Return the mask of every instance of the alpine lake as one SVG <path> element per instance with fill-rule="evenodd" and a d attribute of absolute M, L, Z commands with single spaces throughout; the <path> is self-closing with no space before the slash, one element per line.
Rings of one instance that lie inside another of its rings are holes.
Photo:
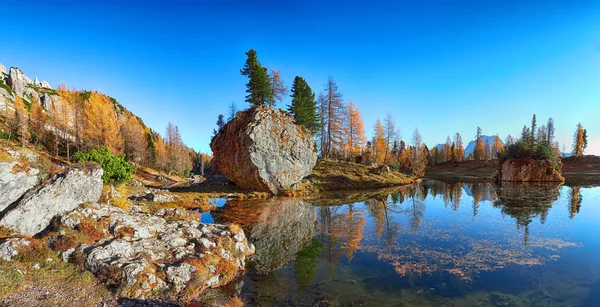
<path fill-rule="evenodd" d="M 429 180 L 420 184 L 384 190 L 321 194 L 312 198 L 278 198 L 238 201 L 215 198 L 216 209 L 202 214 L 202 222 L 233 223 L 240 224 L 256 248 L 256 254 L 250 258 L 247 273 L 227 288 L 252 306 L 600 306 L 600 187 L 582 187 L 553 184 L 537 184 L 447 183 Z"/>

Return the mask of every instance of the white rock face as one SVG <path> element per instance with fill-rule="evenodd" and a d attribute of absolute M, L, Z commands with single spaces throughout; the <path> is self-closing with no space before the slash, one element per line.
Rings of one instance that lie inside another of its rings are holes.
<path fill-rule="evenodd" d="M 122 285 L 132 289 L 131 297 L 142 298 L 158 289 L 173 289 L 176 293 L 184 289 L 192 279 L 202 282 L 204 287 L 213 287 L 223 285 L 231 280 L 221 277 L 212 266 L 199 268 L 185 261 L 198 261 L 210 255 L 212 264 L 228 262 L 234 263 L 237 272 L 243 271 L 246 257 L 253 254 L 254 248 L 246 239 L 244 235 L 238 232 L 234 233 L 228 226 L 203 224 L 198 221 L 198 216 L 189 211 L 176 208 L 161 209 L 153 215 L 135 210 L 126 211 L 109 205 L 99 204 L 87 204 L 62 217 L 62 226 L 77 230 L 77 225 L 84 220 L 104 221 L 103 230 L 106 236 L 94 245 L 84 248 L 79 248 L 86 256 L 86 268 L 100 277 L 116 272 L 121 276 Z M 167 276 L 164 280 L 158 276 Z M 64 253 L 72 253 L 71 249 Z M 216 242 L 223 245 L 218 246 Z"/>
<path fill-rule="evenodd" d="M 32 95 L 35 91 L 31 88 L 27 86 L 32 84 L 32 80 L 23 73 L 20 69 L 11 66 L 9 73 L 8 81 L 8 85 L 15 91 L 18 96 L 23 97 L 29 96 L 25 94 Z"/>
<path fill-rule="evenodd" d="M 25 239 L 21 238 L 10 238 L 1 243 L 0 244 L 0 259 L 6 261 L 11 261 L 13 257 L 18 255 L 20 248 L 27 246 L 31 244 L 31 242 Z"/>
<path fill-rule="evenodd" d="M 6 74 L 7 72 L 5 66 L 3 66 L 0 62 L 0 79 L 4 78 L 3 77 L 2 74 Z"/>
<path fill-rule="evenodd" d="M 35 168 L 29 168 L 23 171 L 18 162 L 0 162 L 0 212 L 4 210 L 12 203 L 17 200 L 30 189 L 39 183 L 39 179 L 38 176 L 39 170 Z M 16 173 L 15 170 L 19 170 Z"/>
<path fill-rule="evenodd" d="M 34 192 L 29 194 L 4 216 L 0 218 L 0 225 L 13 229 L 20 233 L 30 236 L 33 236 L 46 228 L 54 216 L 64 214 L 74 209 L 83 203 L 90 202 L 97 202 L 100 197 L 102 190 L 102 169 L 83 170 L 77 169 L 71 169 L 66 173 L 57 175 L 45 185 Z"/>

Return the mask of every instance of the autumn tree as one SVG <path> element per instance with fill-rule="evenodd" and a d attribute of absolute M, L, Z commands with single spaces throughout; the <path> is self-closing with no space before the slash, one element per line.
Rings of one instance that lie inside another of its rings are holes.
<path fill-rule="evenodd" d="M 493 159 L 497 159 L 498 157 L 498 153 L 504 151 L 504 147 L 498 135 L 495 136 L 494 141 L 492 148 L 492 157 Z"/>
<path fill-rule="evenodd" d="M 331 76 L 329 76 L 325 89 L 325 99 L 323 102 L 327 105 L 323 108 L 326 112 L 325 118 L 326 124 L 326 142 L 325 146 L 324 157 L 330 157 L 330 156 L 343 148 L 344 140 L 345 134 L 346 136 L 344 121 L 345 119 L 346 109 L 343 103 L 342 96 L 338 89 L 337 85 Z"/>
<path fill-rule="evenodd" d="M 85 127 L 83 131 L 84 136 L 87 141 L 90 148 L 95 148 L 106 147 L 114 154 L 121 154 L 123 150 L 123 141 L 120 132 L 115 106 L 108 96 L 93 91 L 84 107 Z"/>
<path fill-rule="evenodd" d="M 121 126 L 121 131 L 123 138 L 124 148 L 124 152 L 128 161 L 134 162 L 137 164 L 147 164 L 149 155 L 148 151 L 149 147 L 147 141 L 147 137 L 143 127 L 138 118 L 129 113 L 125 115 L 123 126 Z"/>
<path fill-rule="evenodd" d="M 348 106 L 349 119 L 348 122 L 348 141 L 349 153 L 351 157 L 354 157 L 360 155 L 362 149 L 365 145 L 366 139 L 364 132 L 363 122 L 361 116 L 360 111 L 355 107 L 355 103 L 351 100 Z"/>
<path fill-rule="evenodd" d="M 319 118 L 317 112 L 317 103 L 315 99 L 315 94 L 305 80 L 301 76 L 296 76 L 293 82 L 291 93 L 292 103 L 288 106 L 288 110 L 293 117 L 296 123 L 297 124 L 303 127 L 312 133 L 317 133 L 320 127 L 319 122 Z"/>
<path fill-rule="evenodd" d="M 41 103 L 33 103 L 32 106 L 31 114 L 30 135 L 31 133 L 33 143 L 37 146 L 39 143 L 43 142 L 47 135 L 46 130 L 46 126 L 47 122 L 46 115 L 43 110 Z"/>
<path fill-rule="evenodd" d="M 227 120 L 228 122 L 235 118 L 237 114 L 237 107 L 235 103 L 236 102 L 231 102 L 231 103 L 228 108 L 229 114 L 229 116 Z"/>
<path fill-rule="evenodd" d="M 28 134 L 29 115 L 26 109 L 24 101 L 20 96 L 15 99 L 14 106 L 15 108 L 12 126 L 13 133 L 18 136 L 21 141 L 22 147 L 25 147 L 28 142 L 29 132 Z"/>
<path fill-rule="evenodd" d="M 151 132 L 146 132 L 147 151 L 146 151 L 148 155 L 147 158 L 147 162 L 150 167 L 156 167 L 157 161 L 157 151 L 155 143 L 153 136 Z"/>
<path fill-rule="evenodd" d="M 581 124 L 582 123 L 579 123 L 574 134 L 574 139 L 572 153 L 575 157 L 579 157 L 584 154 L 583 153 L 585 149 L 585 146 L 587 142 L 587 138 L 585 128 L 584 130 Z"/>
<path fill-rule="evenodd" d="M 374 162 L 380 165 L 384 163 L 385 153 L 386 149 L 385 132 L 380 120 L 378 118 L 373 128 L 374 130 L 373 134 L 372 147 L 374 158 Z"/>
<path fill-rule="evenodd" d="M 395 123 L 390 112 L 388 112 L 384 121 L 384 127 L 383 125 L 384 130 L 385 146 L 385 150 L 383 162 L 387 164 L 390 150 L 393 143 L 398 137 L 399 133 L 396 128 Z"/>
<path fill-rule="evenodd" d="M 257 58 L 257 54 L 254 49 L 250 49 L 246 54 L 247 58 L 245 65 L 240 71 L 241 74 L 249 79 L 246 85 L 246 96 L 245 101 L 255 106 L 261 106 L 270 102 L 272 97 L 272 89 L 269 76 L 266 68 L 261 65 Z"/>
<path fill-rule="evenodd" d="M 473 152 L 473 156 L 474 160 L 483 160 L 485 156 L 485 146 L 482 139 L 482 131 L 480 127 L 477 128 L 476 140 L 476 144 Z"/>
<path fill-rule="evenodd" d="M 454 141 L 456 148 L 456 155 L 457 161 L 464 161 L 465 159 L 465 155 L 464 146 L 461 135 L 457 132 L 454 137 Z"/>
<path fill-rule="evenodd" d="M 275 70 L 271 70 L 270 79 L 271 93 L 268 102 L 269 106 L 274 107 L 277 101 L 282 101 L 284 97 L 287 93 L 287 88 L 284 83 L 279 71 Z"/>
<path fill-rule="evenodd" d="M 412 175 L 420 177 L 425 174 L 425 169 L 427 162 L 426 156 L 424 154 L 424 147 L 422 142 L 422 138 L 418 128 L 415 128 L 412 138 L 412 145 L 413 149 L 412 156 Z"/>

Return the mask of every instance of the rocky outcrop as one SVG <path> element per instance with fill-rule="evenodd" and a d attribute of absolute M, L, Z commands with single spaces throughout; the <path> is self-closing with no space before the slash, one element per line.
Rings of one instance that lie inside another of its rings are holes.
<path fill-rule="evenodd" d="M 103 170 L 100 168 L 89 168 L 83 169 L 77 168 L 73 168 L 64 173 L 55 176 L 41 187 L 34 191 L 29 192 L 22 200 L 5 210 L 0 217 L 0 226 L 5 226 L 25 235 L 32 236 L 44 230 L 50 223 L 52 218 L 57 215 L 61 215 L 70 211 L 76 208 L 81 204 L 87 202 L 97 202 L 100 197 L 102 190 L 102 178 Z"/>
<path fill-rule="evenodd" d="M 243 231 L 238 227 L 200 223 L 198 215 L 189 211 L 175 208 L 162 209 L 153 214 L 143 212 L 142 207 L 134 206 L 131 210 L 127 211 L 108 205 L 88 204 L 61 218 L 61 235 L 54 239 L 56 249 L 63 251 L 66 260 L 76 261 L 77 254 L 83 256 L 85 267 L 101 278 L 116 282 L 121 291 L 122 296 L 142 298 L 158 290 L 187 291 L 195 291 L 227 284 L 244 270 L 246 257 L 254 253 L 254 246 L 248 243 Z M 87 233 L 91 229 L 102 238 L 90 245 L 82 244 L 75 239 L 80 237 L 79 232 Z"/>
<path fill-rule="evenodd" d="M 19 162 L 15 161 L 13 162 L 0 162 L 0 212 L 4 211 L 8 206 L 19 199 L 24 194 L 39 183 L 39 169 L 28 167 Z"/>
<path fill-rule="evenodd" d="M 226 205 L 211 212 L 211 214 L 217 222 L 226 222 L 239 224 L 248 234 L 249 240 L 256 248 L 256 254 L 249 260 L 258 274 L 267 274 L 276 270 L 282 268 L 295 261 L 297 253 L 301 250 L 303 245 L 310 241 L 313 237 L 317 221 L 315 209 L 312 204 L 300 199 L 288 198 L 272 198 L 267 200 L 228 201 Z"/>
<path fill-rule="evenodd" d="M 32 84 L 32 80 L 27 76 L 19 69 L 11 66 L 9 73 L 8 80 L 8 85 L 15 91 L 18 96 L 23 97 L 29 96 L 35 91 L 28 86 L 28 85 Z"/>
<path fill-rule="evenodd" d="M 5 77 L 2 75 L 7 74 L 7 72 L 5 66 L 3 66 L 0 62 L 0 79 L 2 79 Z"/>
<path fill-rule="evenodd" d="M 0 239 L 0 260 L 9 261 L 14 257 L 18 255 L 20 250 L 25 247 L 30 245 L 31 243 L 30 241 L 22 238 L 9 238 L 2 241 Z"/>
<path fill-rule="evenodd" d="M 312 137 L 299 126 L 295 125 L 292 117 L 280 110 L 268 107 L 256 107 L 240 113 L 220 130 L 211 143 L 211 148 L 214 155 L 211 165 L 224 174 L 227 178 L 243 188 L 255 191 L 269 192 L 277 194 L 288 188 L 293 188 L 299 183 L 301 179 L 310 174 L 317 160 Z"/>
<path fill-rule="evenodd" d="M 498 181 L 521 182 L 564 182 L 564 179 L 561 174 L 561 164 L 559 160 L 554 164 L 547 160 L 538 160 L 530 158 L 521 158 L 523 159 L 514 160 L 510 159 L 500 163 L 498 168 L 493 177 Z"/>

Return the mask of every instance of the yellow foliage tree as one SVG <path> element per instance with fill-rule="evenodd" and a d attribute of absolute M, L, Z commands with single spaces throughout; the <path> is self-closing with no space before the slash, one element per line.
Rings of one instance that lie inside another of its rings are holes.
<path fill-rule="evenodd" d="M 348 144 L 348 150 L 351 157 L 354 157 L 360 155 L 361 151 L 364 147 L 366 142 L 364 131 L 363 123 L 360 112 L 355 106 L 355 102 L 351 100 L 348 106 L 349 111 Z"/>
<path fill-rule="evenodd" d="M 374 127 L 374 132 L 372 145 L 373 149 L 373 154 L 375 158 L 375 162 L 379 165 L 382 165 L 384 162 L 386 151 L 386 142 L 384 136 L 384 130 L 380 119 L 378 119 Z"/>
<path fill-rule="evenodd" d="M 120 129 L 115 106 L 108 96 L 93 91 L 84 107 L 85 126 L 83 133 L 87 141 L 90 142 L 91 147 L 96 148 L 104 146 L 108 148 L 113 154 L 119 154 L 123 153 L 123 140 L 120 135 Z"/>

